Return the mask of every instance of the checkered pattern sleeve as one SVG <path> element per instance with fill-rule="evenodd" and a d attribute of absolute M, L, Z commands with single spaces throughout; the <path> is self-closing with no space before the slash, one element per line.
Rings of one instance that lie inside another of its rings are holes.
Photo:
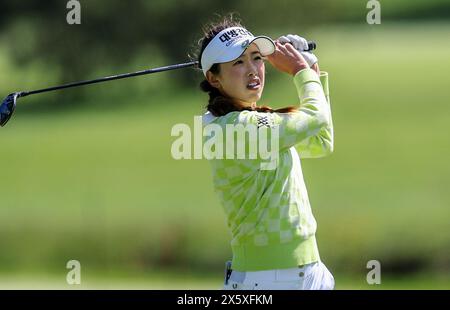
<path fill-rule="evenodd" d="M 327 72 L 320 72 L 320 79 L 324 93 L 327 103 L 326 107 L 329 120 L 326 126 L 320 129 L 317 135 L 313 135 L 299 142 L 295 147 L 298 153 L 301 158 L 317 158 L 326 156 L 333 152 L 334 138 L 332 119 L 329 91 L 328 74 Z"/>
<path fill-rule="evenodd" d="M 306 69 L 301 71 L 294 76 L 294 81 L 298 94 L 300 102 L 298 111 L 289 113 L 264 113 L 253 111 L 240 114 L 240 123 L 257 125 L 258 128 L 265 127 L 278 129 L 279 150 L 282 151 L 294 146 L 302 157 L 318 157 L 326 155 L 332 151 L 333 141 L 332 123 L 330 106 L 327 99 L 319 77 L 316 72 L 311 69 Z M 274 136 L 267 135 L 269 138 Z"/>

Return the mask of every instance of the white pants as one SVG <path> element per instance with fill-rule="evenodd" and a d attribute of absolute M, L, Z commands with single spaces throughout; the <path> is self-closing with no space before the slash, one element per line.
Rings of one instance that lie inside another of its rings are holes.
<path fill-rule="evenodd" d="M 321 261 L 295 268 L 269 270 L 249 272 L 244 272 L 232 271 L 228 280 L 225 278 L 224 290 L 330 290 L 334 289 L 334 278 L 330 272 Z"/>

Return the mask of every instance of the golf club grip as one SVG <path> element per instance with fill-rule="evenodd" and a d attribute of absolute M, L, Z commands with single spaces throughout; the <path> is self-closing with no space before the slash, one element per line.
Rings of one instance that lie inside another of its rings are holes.
<path fill-rule="evenodd" d="M 317 45 L 315 41 L 309 41 L 307 42 L 308 46 L 308 49 L 307 49 L 303 51 L 307 51 L 308 52 L 316 49 Z M 286 42 L 284 43 L 280 43 L 283 44 L 289 43 L 293 44 L 290 42 Z"/>
<path fill-rule="evenodd" d="M 308 41 L 308 50 L 305 51 L 310 51 L 315 50 L 317 46 L 315 42 L 316 41 Z"/>

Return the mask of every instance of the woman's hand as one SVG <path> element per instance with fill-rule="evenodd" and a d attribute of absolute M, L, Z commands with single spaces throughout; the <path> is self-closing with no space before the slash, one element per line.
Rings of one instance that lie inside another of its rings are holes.
<path fill-rule="evenodd" d="M 277 69 L 283 72 L 285 72 L 294 76 L 298 72 L 309 67 L 308 63 L 300 53 L 290 44 L 282 44 L 275 40 L 276 51 L 272 54 L 267 56 L 267 60 Z"/>
<path fill-rule="evenodd" d="M 284 35 L 278 38 L 277 41 L 282 44 L 286 44 L 289 43 L 293 45 L 296 50 L 300 52 L 307 62 L 309 66 L 310 67 L 319 74 L 320 71 L 318 65 L 318 60 L 316 56 L 310 51 L 304 51 L 309 48 L 308 43 L 308 41 L 304 38 L 297 35 L 289 34 L 288 35 Z"/>

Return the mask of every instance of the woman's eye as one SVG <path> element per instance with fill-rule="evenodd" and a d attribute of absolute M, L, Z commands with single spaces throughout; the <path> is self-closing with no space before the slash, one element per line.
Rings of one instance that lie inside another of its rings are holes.
<path fill-rule="evenodd" d="M 237 61 L 232 65 L 240 64 L 244 62 L 241 60 L 237 60 L 239 61 Z M 264 59 L 260 56 L 258 56 L 253 59 L 255 60 L 259 60 L 257 61 Z"/>

